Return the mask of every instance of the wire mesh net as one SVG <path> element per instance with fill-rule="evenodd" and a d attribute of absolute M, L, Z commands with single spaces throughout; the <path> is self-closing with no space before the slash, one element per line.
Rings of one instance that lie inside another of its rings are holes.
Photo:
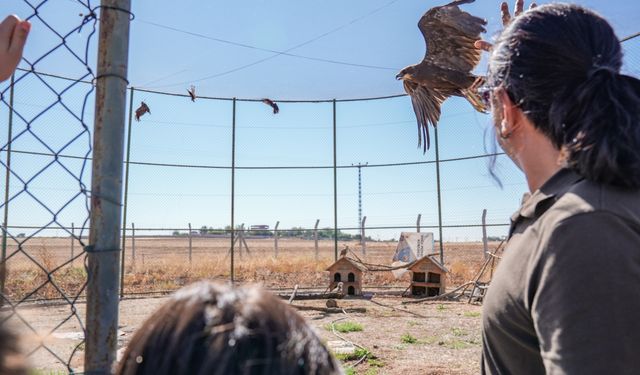
<path fill-rule="evenodd" d="M 3 270 L 1 297 L 3 323 L 9 322 L 21 333 L 24 349 L 34 367 L 72 371 L 81 367 L 85 329 L 82 307 L 78 304 L 87 284 L 87 273 L 83 263 L 86 227 L 89 217 L 89 192 L 87 188 L 90 169 L 92 112 L 94 87 L 91 82 L 95 78 L 90 57 L 92 40 L 95 34 L 97 18 L 90 1 L 74 1 L 74 13 L 58 14 L 54 2 L 26 0 L 15 4 L 14 12 L 24 14 L 38 32 L 38 42 L 27 51 L 11 83 L 4 83 L 1 90 L 2 114 L 8 121 L 0 142 L 0 162 L 5 180 L 0 208 L 4 214 L 2 237 L 2 257 L 0 266 Z M 52 305 L 55 313 L 47 314 L 31 308 L 43 300 Z M 64 65 L 65 79 L 38 72 L 54 70 L 61 61 Z"/>

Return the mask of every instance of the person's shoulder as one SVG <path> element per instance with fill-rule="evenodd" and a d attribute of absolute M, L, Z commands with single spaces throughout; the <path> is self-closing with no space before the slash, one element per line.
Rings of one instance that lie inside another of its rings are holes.
<path fill-rule="evenodd" d="M 621 189 L 614 186 L 601 184 L 586 180 L 581 180 L 569 188 L 567 192 L 560 197 L 551 209 L 563 215 L 558 215 L 558 219 L 563 220 L 575 215 L 585 215 L 588 217 L 595 215 L 600 216 L 608 214 L 619 217 L 624 220 L 632 222 L 640 223 L 640 190 Z"/>

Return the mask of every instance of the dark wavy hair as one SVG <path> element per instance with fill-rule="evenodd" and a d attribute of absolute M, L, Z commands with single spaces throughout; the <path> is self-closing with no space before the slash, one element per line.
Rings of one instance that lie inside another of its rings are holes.
<path fill-rule="evenodd" d="M 620 43 L 609 23 L 596 13 L 580 6 L 569 4 L 548 4 L 525 12 L 503 31 L 495 45 L 489 63 L 489 86 L 504 87 L 510 97 L 542 133 L 546 135 L 565 156 L 567 166 L 590 181 L 630 189 L 640 189 L 640 80 L 620 73 L 623 56 Z"/>
<path fill-rule="evenodd" d="M 116 373 L 122 375 L 205 375 L 261 374 L 270 375 L 332 375 L 343 374 L 338 364 L 313 330 L 295 310 L 273 295 L 257 287 L 244 287 L 234 288 L 228 285 L 200 282 L 180 290 L 139 328 L 127 348 Z"/>

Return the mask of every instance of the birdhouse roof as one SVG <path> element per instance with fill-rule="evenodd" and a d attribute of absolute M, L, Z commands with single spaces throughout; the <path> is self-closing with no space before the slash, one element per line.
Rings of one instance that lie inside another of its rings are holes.
<path fill-rule="evenodd" d="M 437 260 L 429 256 L 425 256 L 423 257 L 418 259 L 408 266 L 408 270 L 413 270 L 419 266 L 420 265 L 426 262 L 429 262 L 433 264 L 440 269 L 445 273 L 449 272 L 445 266 L 443 265 Z"/>
<path fill-rule="evenodd" d="M 345 257 L 341 257 L 327 268 L 326 271 L 330 271 L 334 269 L 338 266 L 342 264 L 347 265 L 354 268 L 364 272 L 366 269 L 364 266 L 354 261 L 350 258 Z"/>

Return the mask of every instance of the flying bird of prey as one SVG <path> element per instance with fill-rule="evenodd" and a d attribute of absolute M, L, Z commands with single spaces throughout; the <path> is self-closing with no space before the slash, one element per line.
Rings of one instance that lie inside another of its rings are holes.
<path fill-rule="evenodd" d="M 140 107 L 137 108 L 135 112 L 135 115 L 136 121 L 140 121 L 140 117 L 147 113 L 151 114 L 150 109 L 146 103 L 142 101 Z"/>
<path fill-rule="evenodd" d="M 265 99 L 262 99 L 262 102 L 272 107 L 273 109 L 273 114 L 275 114 L 279 113 L 279 108 L 277 104 L 273 101 L 267 98 L 263 98 Z"/>
<path fill-rule="evenodd" d="M 423 153 L 430 147 L 428 125 L 436 126 L 440 117 L 442 103 L 450 96 L 465 97 L 477 111 L 485 112 L 486 109 L 477 91 L 478 87 L 484 83 L 484 78 L 474 76 L 471 72 L 480 61 L 481 51 L 474 47 L 474 42 L 480 39 L 480 34 L 485 31 L 486 21 L 461 10 L 458 5 L 471 3 L 475 0 L 457 0 L 443 6 L 435 7 L 427 11 L 419 21 L 418 26 L 425 40 L 427 52 L 422 62 L 404 68 L 396 75 L 396 79 L 403 81 L 404 89 L 411 98 L 418 125 L 418 147 L 424 138 Z"/>
<path fill-rule="evenodd" d="M 189 90 L 188 88 L 187 91 L 189 94 L 191 98 L 192 102 L 195 102 L 196 96 L 195 90 L 195 86 L 191 85 Z"/>

